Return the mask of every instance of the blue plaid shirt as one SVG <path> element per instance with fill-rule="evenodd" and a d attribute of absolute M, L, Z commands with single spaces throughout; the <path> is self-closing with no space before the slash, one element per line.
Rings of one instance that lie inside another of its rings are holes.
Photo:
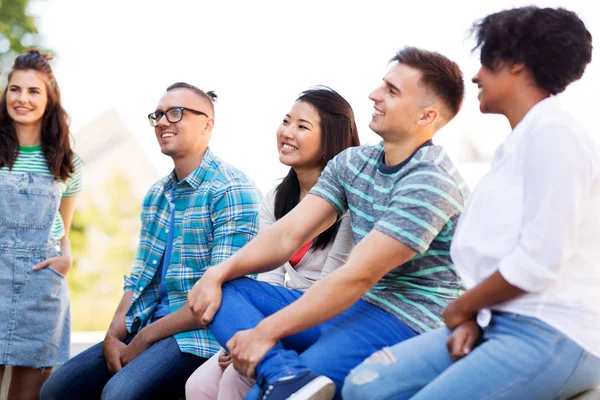
<path fill-rule="evenodd" d="M 261 193 L 250 180 L 240 171 L 223 162 L 208 149 L 199 167 L 179 183 L 174 172 L 152 185 L 142 204 L 140 242 L 130 276 L 125 276 L 124 290 L 134 292 L 126 318 L 126 327 L 131 334 L 150 323 L 158 303 L 158 283 L 156 271 L 165 251 L 169 229 L 171 189 L 175 189 L 175 230 L 170 262 L 164 280 L 168 296 L 170 312 L 174 312 L 186 304 L 188 293 L 208 267 L 221 263 L 250 241 L 258 231 L 258 214 L 261 201 Z M 174 336 L 181 351 L 208 358 L 221 348 L 209 330 L 202 329 L 178 333 Z"/>

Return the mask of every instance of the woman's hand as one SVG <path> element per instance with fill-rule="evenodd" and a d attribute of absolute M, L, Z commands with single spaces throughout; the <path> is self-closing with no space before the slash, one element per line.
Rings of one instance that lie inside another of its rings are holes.
<path fill-rule="evenodd" d="M 453 330 L 447 342 L 447 347 L 450 355 L 453 360 L 456 361 L 465 356 L 468 355 L 475 346 L 481 334 L 481 330 L 475 320 L 469 320 L 462 323 Z"/>
<path fill-rule="evenodd" d="M 223 348 L 219 354 L 218 360 L 218 364 L 222 371 L 226 371 L 225 370 L 230 364 L 232 364 L 233 360 L 230 354 L 224 349 Z"/>
<path fill-rule="evenodd" d="M 49 267 L 61 275 L 66 277 L 66 276 L 72 267 L 73 262 L 72 257 L 68 254 L 64 254 L 59 256 L 49 258 L 34 266 L 32 270 L 39 270 L 44 268 Z"/>

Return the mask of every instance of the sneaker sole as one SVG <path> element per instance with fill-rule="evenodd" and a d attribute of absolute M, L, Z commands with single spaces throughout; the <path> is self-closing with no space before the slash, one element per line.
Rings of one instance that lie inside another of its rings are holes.
<path fill-rule="evenodd" d="M 320 376 L 315 379 L 290 396 L 287 400 L 332 400 L 335 394 L 336 388 L 335 384 L 328 378 L 323 376 Z"/>

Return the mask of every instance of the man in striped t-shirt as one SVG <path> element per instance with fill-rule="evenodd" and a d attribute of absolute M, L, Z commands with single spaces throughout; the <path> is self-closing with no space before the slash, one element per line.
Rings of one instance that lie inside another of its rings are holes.
<path fill-rule="evenodd" d="M 444 306 L 460 294 L 462 287 L 449 256 L 450 242 L 467 193 L 465 184 L 442 148 L 431 143 L 432 136 L 459 112 L 464 93 L 462 73 L 457 65 L 440 54 L 409 47 L 398 52 L 380 86 L 370 94 L 375 107 L 369 127 L 383 138 L 382 144 L 348 149 L 329 162 L 316 185 L 295 209 L 223 263 L 207 271 L 189 295 L 190 306 L 203 323 L 212 322 L 209 326 L 218 341 L 227 347 L 239 372 L 258 377 L 256 391 L 261 399 L 299 399 L 340 397 L 341 385 L 349 371 L 376 351 L 441 325 Z M 301 245 L 327 228 L 348 209 L 350 213 L 355 246 L 345 265 L 314 285 L 304 294 L 239 277 L 273 268 L 289 258 Z M 384 356 L 375 357 L 381 362 L 395 362 Z"/>
<path fill-rule="evenodd" d="M 415 251 L 417 255 L 388 272 L 364 295 L 362 299 L 395 315 L 415 331 L 421 333 L 442 325 L 441 315 L 447 303 L 461 293 L 462 287 L 449 255 L 451 239 L 468 189 L 442 147 L 434 145 L 431 141 L 426 141 L 417 150 L 401 163 L 391 166 L 385 164 L 385 142 L 378 145 L 350 148 L 332 161 L 310 193 L 325 199 L 341 215 L 349 208 L 352 222 L 353 242 L 358 243 L 374 230 L 393 238 Z"/>

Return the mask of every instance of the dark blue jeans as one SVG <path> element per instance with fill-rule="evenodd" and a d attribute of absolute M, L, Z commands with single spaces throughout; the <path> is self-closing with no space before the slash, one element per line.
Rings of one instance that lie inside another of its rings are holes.
<path fill-rule="evenodd" d="M 90 348 L 71 359 L 55 371 L 41 389 L 41 400 L 55 400 L 100 399 L 104 400 L 165 399 L 179 399 L 185 397 L 185 383 L 187 379 L 206 359 L 189 354 L 180 351 L 174 337 L 169 337 L 155 343 L 115 375 L 111 375 L 107 367 L 101 343 Z M 129 343 L 133 336 L 129 336 L 125 342 Z"/>
<path fill-rule="evenodd" d="M 374 352 L 386 346 L 391 346 L 416 335 L 414 331 L 395 316 L 360 299 L 347 311 L 320 325 L 295 335 L 283 339 L 268 351 L 257 367 L 257 382 L 264 380 L 271 383 L 283 377 L 297 374 L 307 370 L 329 377 L 335 382 L 337 389 L 336 398 L 340 398 L 340 391 L 345 378 L 350 371 Z M 229 282 L 223 286 L 223 294 L 221 306 L 209 328 L 223 347 L 238 331 L 254 328 L 261 320 L 287 306 L 299 298 L 303 292 L 272 285 L 246 278 L 241 278 Z"/>

